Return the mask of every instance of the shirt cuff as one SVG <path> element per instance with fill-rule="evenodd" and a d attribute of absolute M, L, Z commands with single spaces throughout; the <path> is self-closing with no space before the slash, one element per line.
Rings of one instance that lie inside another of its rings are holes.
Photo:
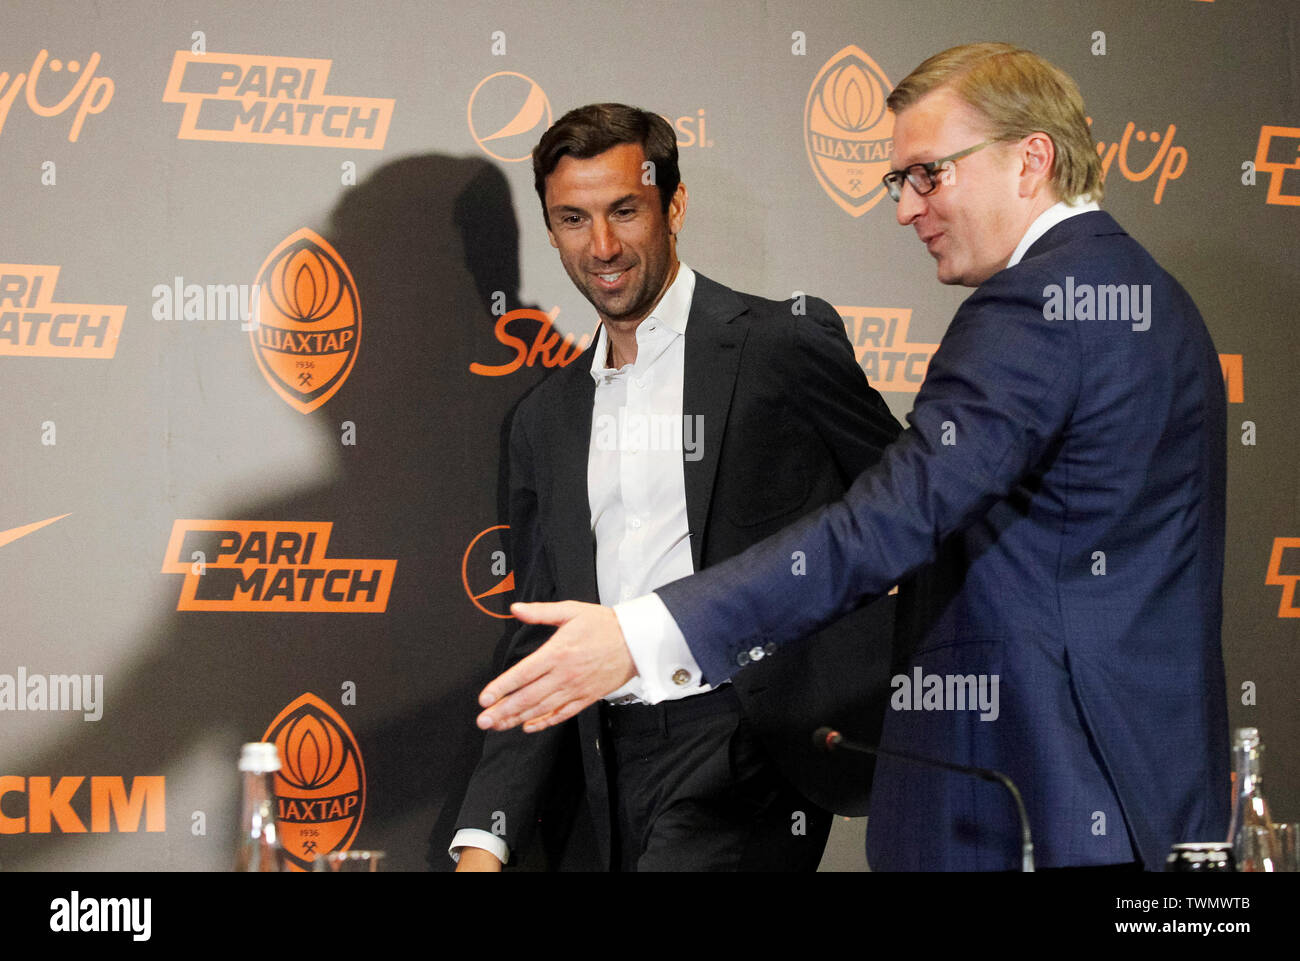
<path fill-rule="evenodd" d="M 478 829 L 465 828 L 458 831 L 452 841 L 448 852 L 453 860 L 459 862 L 461 849 L 465 847 L 473 847 L 485 850 L 497 857 L 503 865 L 507 863 L 509 858 L 509 847 L 500 837 L 489 832 Z"/>
<path fill-rule="evenodd" d="M 652 593 L 617 605 L 613 608 L 643 686 L 642 697 L 651 704 L 666 700 L 677 688 L 700 683 L 702 673 L 672 615 L 657 594 Z"/>

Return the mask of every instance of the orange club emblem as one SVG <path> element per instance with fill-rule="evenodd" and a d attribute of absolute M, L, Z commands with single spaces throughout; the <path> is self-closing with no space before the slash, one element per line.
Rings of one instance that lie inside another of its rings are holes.
<path fill-rule="evenodd" d="M 307 692 L 287 706 L 268 727 L 261 740 L 276 744 L 282 765 L 274 780 L 277 803 L 277 815 L 285 857 L 293 869 L 310 870 L 312 860 L 333 851 L 347 850 L 358 834 L 366 801 L 366 780 L 360 749 L 348 725 L 338 713 L 316 695 Z"/>
<path fill-rule="evenodd" d="M 258 274 L 258 296 L 250 336 L 254 353 L 265 379 L 285 401 L 305 415 L 326 403 L 343 385 L 355 364 L 361 335 L 361 309 L 354 280 L 344 260 L 325 239 L 306 227 L 290 235 L 267 257 Z"/>

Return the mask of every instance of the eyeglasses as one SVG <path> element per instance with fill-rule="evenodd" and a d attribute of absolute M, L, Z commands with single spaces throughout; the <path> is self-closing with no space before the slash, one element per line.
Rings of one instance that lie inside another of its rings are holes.
<path fill-rule="evenodd" d="M 933 192 L 939 185 L 942 176 L 936 178 L 936 173 L 946 165 L 973 153 L 997 141 L 993 138 L 938 160 L 910 165 L 902 170 L 891 170 L 881 179 L 894 203 L 900 201 L 903 182 L 909 182 L 918 195 L 923 196 Z"/>

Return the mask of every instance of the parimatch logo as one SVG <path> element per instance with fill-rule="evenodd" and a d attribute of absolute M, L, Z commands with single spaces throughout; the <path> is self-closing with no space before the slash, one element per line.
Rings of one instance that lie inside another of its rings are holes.
<path fill-rule="evenodd" d="M 931 357 L 938 348 L 936 344 L 909 341 L 909 326 L 913 311 L 909 308 L 883 308 L 864 306 L 836 306 L 836 310 L 844 321 L 847 335 L 859 364 L 873 387 L 881 391 L 916 393 L 924 382 Z"/>
<path fill-rule="evenodd" d="M 250 339 L 258 364 L 267 382 L 289 404 L 305 415 L 323 405 L 343 386 L 356 361 L 362 329 L 361 307 L 352 275 L 337 251 L 321 236 L 304 227 L 283 240 L 262 264 L 255 286 L 259 293 Z"/>
<path fill-rule="evenodd" d="M 0 264 L 0 356 L 20 356 L 107 359 L 114 356 L 125 314 L 125 305 L 66 303 L 54 301 L 54 293 L 61 267 L 48 265 Z"/>
<path fill-rule="evenodd" d="M 185 105 L 177 139 L 371 149 L 383 149 L 395 104 L 393 99 L 333 95 L 324 93 L 332 60 L 177 50 L 163 96 L 163 102 Z"/>
<path fill-rule="evenodd" d="M 224 612 L 265 612 L 380 613 L 386 610 L 397 563 L 396 559 L 351 559 L 326 557 L 333 522 L 202 520 L 175 520 L 161 572 L 184 575 L 177 611 Z"/>
<path fill-rule="evenodd" d="M 333 851 L 347 851 L 359 832 L 366 799 L 366 783 L 361 751 L 350 729 L 341 716 L 316 695 L 307 692 L 287 706 L 268 727 L 261 740 L 275 744 L 282 760 L 282 767 L 275 777 L 278 822 L 284 851 L 293 869 L 309 870 L 312 860 Z"/>
<path fill-rule="evenodd" d="M 825 63 L 812 84 L 806 103 L 804 121 L 806 150 L 815 175 L 825 191 L 843 210 L 855 217 L 863 215 L 875 206 L 887 192 L 881 179 L 888 171 L 893 143 L 893 115 L 887 110 L 886 99 L 892 86 L 879 66 L 858 47 L 850 44 L 835 54 Z"/>

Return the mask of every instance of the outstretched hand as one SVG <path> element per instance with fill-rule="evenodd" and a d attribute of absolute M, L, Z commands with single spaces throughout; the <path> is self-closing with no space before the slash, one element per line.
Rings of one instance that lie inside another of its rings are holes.
<path fill-rule="evenodd" d="M 565 601 L 553 603 L 516 603 L 510 606 L 514 616 L 525 623 L 557 625 L 558 629 L 544 645 L 490 682 L 479 695 L 479 704 L 486 709 L 477 717 L 477 725 L 484 730 L 507 730 L 523 723 L 525 732 L 533 733 L 567 720 L 603 696 L 626 684 L 637 672 L 613 609 L 595 604 Z"/>

